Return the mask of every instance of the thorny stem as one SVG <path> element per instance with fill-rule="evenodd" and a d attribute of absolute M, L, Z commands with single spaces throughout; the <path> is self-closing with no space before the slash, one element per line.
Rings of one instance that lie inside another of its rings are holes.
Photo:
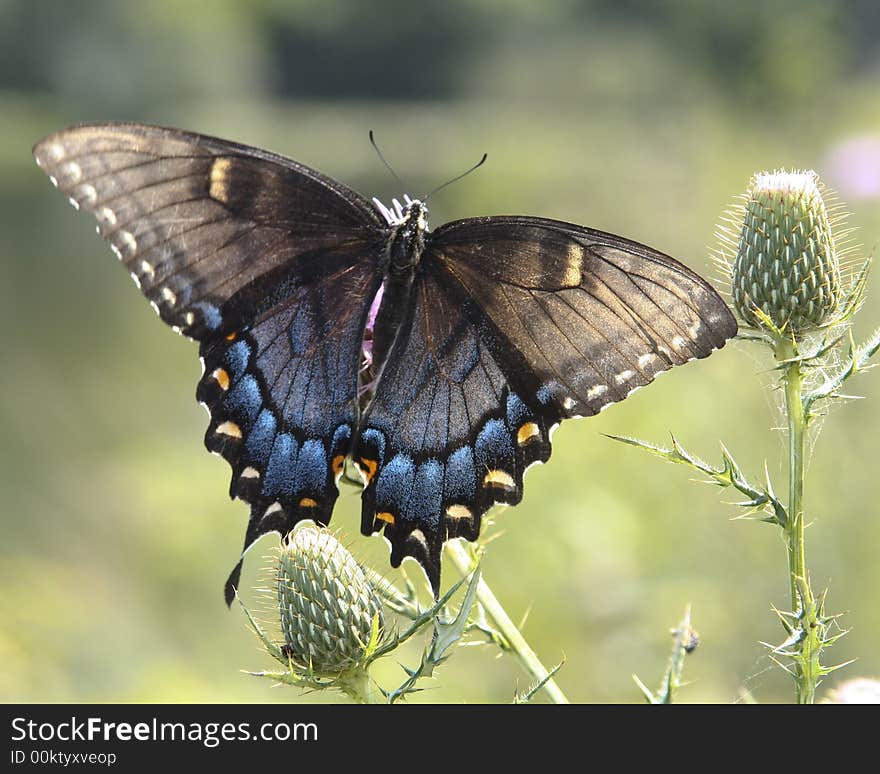
<path fill-rule="evenodd" d="M 788 504 L 789 520 L 787 529 L 792 609 L 798 611 L 800 604 L 797 578 L 805 579 L 805 552 L 804 539 L 803 496 L 805 434 L 805 420 L 802 397 L 803 375 L 801 362 L 797 358 L 796 345 L 788 338 L 781 340 L 777 348 L 777 359 L 782 360 L 793 360 L 784 372 L 785 404 L 789 435 L 789 500 Z"/>
<path fill-rule="evenodd" d="M 361 704 L 371 704 L 378 703 L 375 692 L 372 690 L 371 679 L 366 668 L 356 667 L 346 678 L 340 681 L 339 688 L 356 703 Z"/>
<path fill-rule="evenodd" d="M 517 626 L 510 618 L 490 588 L 481 577 L 478 583 L 476 595 L 487 615 L 507 641 L 512 651 L 533 680 L 542 684 L 542 688 L 553 703 L 568 705 L 569 701 L 525 639 Z M 474 561 L 459 540 L 451 540 L 445 545 L 448 554 L 462 576 L 468 576 L 474 568 Z"/>
<path fill-rule="evenodd" d="M 803 499 L 805 442 L 807 419 L 804 409 L 803 390 L 804 375 L 796 344 L 790 337 L 781 337 L 776 346 L 776 359 L 790 362 L 783 374 L 785 393 L 785 404 L 789 434 L 789 497 L 786 530 L 792 608 L 801 632 L 797 642 L 792 647 L 798 651 L 798 656 L 794 659 L 799 703 L 810 704 L 814 701 L 815 689 L 821 673 L 819 654 L 821 647 L 821 627 L 817 617 L 816 603 L 809 584 L 805 556 Z"/>

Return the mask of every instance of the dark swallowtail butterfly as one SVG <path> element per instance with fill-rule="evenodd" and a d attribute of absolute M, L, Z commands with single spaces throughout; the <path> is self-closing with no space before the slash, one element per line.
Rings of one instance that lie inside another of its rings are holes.
<path fill-rule="evenodd" d="M 38 164 L 75 207 L 96 215 L 99 235 L 106 239 L 163 321 L 199 344 L 204 371 L 196 393 L 212 417 L 204 440 L 208 449 L 222 455 L 232 467 L 231 495 L 251 505 L 242 556 L 226 584 L 227 603 L 233 598 L 245 552 L 263 533 L 286 533 L 301 519 L 329 522 L 348 457 L 363 478 L 362 533 L 385 530 L 394 567 L 407 555 L 419 560 L 437 591 L 442 543 L 452 537 L 478 538 L 482 514 L 495 503 L 519 503 L 527 466 L 549 459 L 551 431 L 565 418 L 594 415 L 672 366 L 709 355 L 737 332 L 733 316 L 709 284 L 676 260 L 634 241 L 567 223 L 534 217 L 496 216 L 458 220 L 428 231 L 426 203 L 408 198 L 388 208 L 297 162 L 258 149 L 183 131 L 136 124 L 82 125 L 48 136 L 33 149 Z"/>

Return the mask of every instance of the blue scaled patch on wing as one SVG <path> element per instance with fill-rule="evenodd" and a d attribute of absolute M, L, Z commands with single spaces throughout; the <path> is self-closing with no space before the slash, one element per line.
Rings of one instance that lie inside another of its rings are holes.
<path fill-rule="evenodd" d="M 223 358 L 223 362 L 226 368 L 230 372 L 233 381 L 241 377 L 246 369 L 250 352 L 250 348 L 247 342 L 243 340 L 239 340 L 227 349 Z"/>
<path fill-rule="evenodd" d="M 382 469 L 376 487 L 376 497 L 380 510 L 386 510 L 391 506 L 397 511 L 408 501 L 415 479 L 416 468 L 414 462 L 407 454 L 396 454 Z"/>
<path fill-rule="evenodd" d="M 296 484 L 296 469 L 295 464 L 298 447 L 296 439 L 288 433 L 279 433 L 275 438 L 264 479 L 262 492 L 265 497 L 293 496 Z"/>
<path fill-rule="evenodd" d="M 408 500 L 401 509 L 400 515 L 403 521 L 422 526 L 427 525 L 433 528 L 439 523 L 439 518 L 443 486 L 443 466 L 436 460 L 431 459 L 420 464 L 416 472 L 415 483 Z"/>
<path fill-rule="evenodd" d="M 470 446 L 465 446 L 452 453 L 447 460 L 444 479 L 443 498 L 445 502 L 470 502 L 476 494 L 476 470 L 473 452 Z"/>
<path fill-rule="evenodd" d="M 540 386 L 536 393 L 537 400 L 544 406 L 548 406 L 555 402 L 560 401 L 564 395 L 565 391 L 559 383 L 555 381 L 550 381 Z"/>
<path fill-rule="evenodd" d="M 509 431 L 502 419 L 490 419 L 484 426 L 477 437 L 475 445 L 475 451 L 476 461 L 479 468 L 491 469 L 502 467 L 507 470 L 512 470 L 514 465 L 514 451 Z"/>
<path fill-rule="evenodd" d="M 368 428 L 361 434 L 361 443 L 368 445 L 376 450 L 378 457 L 378 461 L 381 466 L 384 462 L 385 452 L 385 436 L 379 431 L 372 428 Z"/>
<path fill-rule="evenodd" d="M 514 392 L 508 394 L 506 412 L 507 424 L 509 428 L 514 429 L 518 427 L 524 421 L 532 416 L 532 412 Z"/>
<path fill-rule="evenodd" d="M 327 478 L 328 464 L 327 456 L 324 445 L 320 440 L 310 439 L 302 443 L 296 463 L 296 487 L 298 492 L 319 492 L 325 488 Z"/>
<path fill-rule="evenodd" d="M 263 402 L 258 384 L 253 375 L 246 374 L 238 380 L 225 396 L 222 403 L 224 410 L 238 417 L 246 419 L 249 425 L 253 423 L 259 412 Z"/>
<path fill-rule="evenodd" d="M 277 427 L 277 421 L 273 413 L 268 409 L 264 409 L 259 413 L 253 427 L 247 437 L 245 444 L 245 449 L 249 459 L 265 464 L 271 454 Z"/>
<path fill-rule="evenodd" d="M 348 444 L 350 441 L 352 432 L 350 426 L 346 424 L 339 426 L 333 434 L 332 443 L 332 448 L 334 449 L 347 448 Z"/>
<path fill-rule="evenodd" d="M 193 308 L 198 310 L 201 314 L 202 321 L 206 328 L 212 331 L 220 327 L 222 320 L 222 316 L 219 310 L 215 305 L 205 302 L 199 302 L 193 305 Z"/>

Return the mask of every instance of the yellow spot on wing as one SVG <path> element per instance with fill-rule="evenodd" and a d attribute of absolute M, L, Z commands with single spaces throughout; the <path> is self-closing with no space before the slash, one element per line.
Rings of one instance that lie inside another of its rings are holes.
<path fill-rule="evenodd" d="M 235 422 L 227 421 L 219 425 L 216 429 L 216 433 L 221 434 L 240 439 L 242 436 L 242 432 L 239 426 Z"/>
<path fill-rule="evenodd" d="M 570 287 L 581 285 L 584 250 L 578 243 L 572 241 L 568 248 L 566 259 L 566 268 L 563 277 L 563 285 Z"/>
<path fill-rule="evenodd" d="M 222 203 L 227 203 L 229 199 L 229 172 L 232 165 L 230 159 L 226 158 L 217 158 L 212 165 L 210 173 L 209 193 L 212 198 Z"/>
<path fill-rule="evenodd" d="M 391 525 L 394 525 L 396 521 L 394 515 L 389 512 L 378 512 L 376 515 L 376 519 L 383 521 Z"/>
<path fill-rule="evenodd" d="M 517 430 L 517 441 L 520 446 L 525 445 L 533 439 L 540 436 L 540 428 L 535 422 L 526 422 Z"/>
<path fill-rule="evenodd" d="M 473 516 L 472 512 L 467 506 L 459 504 L 452 504 L 446 508 L 446 514 L 453 519 L 471 519 Z"/>
<path fill-rule="evenodd" d="M 230 378 L 228 372 L 221 368 L 217 368 L 212 374 L 212 376 L 223 391 L 228 391 L 230 384 Z"/>
<path fill-rule="evenodd" d="M 510 489 L 515 489 L 515 482 L 512 476 L 508 473 L 502 470 L 490 470 L 486 475 L 484 479 L 484 486 L 498 485 Z"/>

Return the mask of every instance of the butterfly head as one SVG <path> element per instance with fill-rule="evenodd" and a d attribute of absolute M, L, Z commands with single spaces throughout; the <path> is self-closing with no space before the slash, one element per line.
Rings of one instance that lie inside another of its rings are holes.
<path fill-rule="evenodd" d="M 425 202 L 405 195 L 403 205 L 396 199 L 392 199 L 392 207 L 387 207 L 374 198 L 374 201 L 392 228 L 392 236 L 388 243 L 389 272 L 399 275 L 410 273 L 420 259 L 424 247 L 425 235 L 428 229 L 428 208 Z"/>
<path fill-rule="evenodd" d="M 403 210 L 400 226 L 406 234 L 419 234 L 423 236 L 428 229 L 428 208 L 426 203 L 420 200 L 416 199 L 414 200 L 409 200 Z"/>
<path fill-rule="evenodd" d="M 390 208 L 377 198 L 373 197 L 373 202 L 390 226 L 399 226 L 414 218 L 417 225 L 421 219 L 421 229 L 427 231 L 428 208 L 425 202 L 418 199 L 412 199 L 408 194 L 404 194 L 402 203 L 396 198 L 392 199 Z"/>

